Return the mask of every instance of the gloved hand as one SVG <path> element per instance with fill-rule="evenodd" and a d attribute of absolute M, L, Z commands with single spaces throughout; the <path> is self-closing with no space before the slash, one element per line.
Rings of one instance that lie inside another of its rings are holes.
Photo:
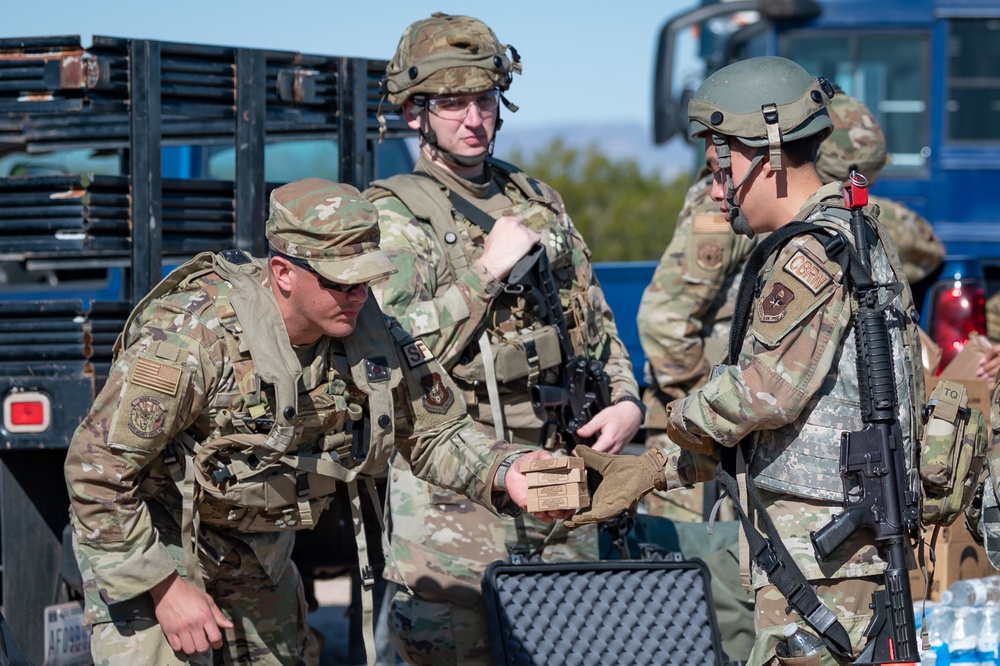
<path fill-rule="evenodd" d="M 641 455 L 614 455 L 599 452 L 580 444 L 574 450 L 584 461 L 587 468 L 600 474 L 602 478 L 591 499 L 590 506 L 582 510 L 565 522 L 566 527 L 572 529 L 583 525 L 605 521 L 635 506 L 640 498 L 654 489 L 663 490 L 666 486 L 665 469 L 666 459 L 661 450 L 656 448 L 647 450 Z"/>

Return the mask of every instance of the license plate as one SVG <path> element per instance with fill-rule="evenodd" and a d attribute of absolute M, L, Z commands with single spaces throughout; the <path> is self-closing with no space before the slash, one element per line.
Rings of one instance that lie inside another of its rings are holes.
<path fill-rule="evenodd" d="M 90 647 L 91 637 L 91 626 L 83 626 L 84 610 L 81 602 L 69 602 L 69 603 L 47 606 L 44 611 L 45 627 L 44 654 L 45 652 L 44 666 L 84 666 L 92 663 Z"/>

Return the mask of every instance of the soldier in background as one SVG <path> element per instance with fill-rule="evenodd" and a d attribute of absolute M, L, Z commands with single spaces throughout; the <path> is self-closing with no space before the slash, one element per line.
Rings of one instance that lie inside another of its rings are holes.
<path fill-rule="evenodd" d="M 93 624 L 92 653 L 96 664 L 181 663 L 224 663 L 295 664 L 318 659 L 308 630 L 301 578 L 290 558 L 295 530 L 312 526 L 332 499 L 336 480 L 347 482 L 357 523 L 361 524 L 358 483 L 384 470 L 395 442 L 419 475 L 475 498 L 488 511 L 516 512 L 525 506 L 526 484 L 517 467 L 545 451 L 526 455 L 511 465 L 513 446 L 476 431 L 455 386 L 427 349 L 381 312 L 369 293 L 369 283 L 396 271 L 380 248 L 376 210 L 350 186 L 310 178 L 275 189 L 265 232 L 271 247 L 269 259 L 254 259 L 243 252 L 203 253 L 170 274 L 136 308 L 118 342 L 110 377 L 71 441 L 65 465 L 75 549 L 84 582 L 87 621 Z M 359 560 L 367 569 L 363 528 L 359 529 Z"/>
<path fill-rule="evenodd" d="M 856 653 L 866 644 L 863 633 L 872 618 L 871 597 L 880 586 L 885 565 L 869 530 L 855 532 L 821 565 L 808 536 L 843 511 L 843 486 L 839 471 L 840 432 L 862 428 L 851 296 L 839 265 L 815 237 L 799 234 L 769 255 L 751 290 L 739 295 L 748 299 L 750 321 L 734 364 L 722 364 L 702 386 L 667 406 L 668 446 L 637 457 L 614 456 L 577 447 L 580 456 L 604 477 L 589 506 L 566 523 L 571 526 L 600 521 L 627 509 L 652 489 L 667 490 L 709 480 L 724 451 L 734 451 L 740 484 L 754 484 L 761 492 L 763 508 L 791 556 L 783 568 L 798 567 L 810 585 L 797 588 L 805 597 L 814 594 L 836 617 Z M 703 83 L 688 106 L 693 136 L 706 140 L 705 159 L 714 176 L 712 195 L 739 234 L 775 232 L 793 221 L 804 220 L 831 229 L 853 243 L 839 183 L 823 185 L 815 168 L 816 156 L 833 125 L 826 108 L 834 92 L 829 82 L 812 78 L 798 65 L 784 58 L 764 57 L 741 61 L 720 69 Z M 902 290 L 886 306 L 899 402 L 897 415 L 906 451 L 914 448 L 921 426 L 915 406 L 923 396 L 920 347 L 909 289 Z M 794 621 L 806 633 L 815 631 L 772 583 L 760 564 L 742 561 L 745 580 L 754 591 L 756 635 L 748 666 L 786 663 L 775 653 L 784 626 Z M 881 240 L 868 248 L 875 281 L 881 285 L 906 279 L 901 265 L 883 227 L 872 227 Z M 825 651 L 816 662 L 828 665 L 848 662 Z M 760 527 L 760 511 L 754 511 L 756 527 Z"/>
<path fill-rule="evenodd" d="M 375 292 L 381 304 L 438 357 L 464 393 L 474 419 L 483 431 L 501 433 L 528 449 L 541 445 L 562 450 L 569 442 L 553 440 L 530 403 L 529 386 L 554 382 L 564 362 L 551 321 L 541 321 L 524 299 L 503 289 L 511 267 L 537 243 L 544 245 L 559 292 L 574 353 L 602 362 L 610 378 L 612 403 L 578 431 L 581 436 L 597 436 L 595 448 L 615 452 L 631 440 L 643 417 L 632 368 L 591 265 L 590 251 L 572 223 L 559 194 L 545 184 L 489 156 L 501 122 L 499 105 L 521 63 L 515 50 L 500 43 L 490 28 L 472 17 L 437 14 L 408 26 L 386 73 L 388 100 L 400 105 L 408 125 L 420 133 L 420 156 L 414 173 L 375 182 L 366 194 L 379 209 L 383 248 L 400 270 Z M 598 559 L 596 529 L 572 535 L 528 519 L 515 525 L 501 522 L 458 495 L 428 485 L 399 465 L 393 467 L 389 486 L 390 528 L 386 577 L 399 585 L 388 612 L 389 628 L 399 653 L 412 664 L 489 664 L 493 660 L 479 583 L 488 563 L 508 558 L 508 545 L 527 548 L 526 555 L 553 559 Z"/>

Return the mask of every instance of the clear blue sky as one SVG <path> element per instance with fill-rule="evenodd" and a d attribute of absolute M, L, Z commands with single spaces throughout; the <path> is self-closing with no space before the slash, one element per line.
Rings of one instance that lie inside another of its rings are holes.
<path fill-rule="evenodd" d="M 92 3 L 64 0 L 5 1 L 0 36 L 80 35 L 86 47 L 96 35 L 266 48 L 322 54 L 390 58 L 406 25 L 435 11 L 473 15 L 490 24 L 502 42 L 514 45 L 522 56 L 525 72 L 513 82 L 509 98 L 522 109 L 506 122 L 521 128 L 583 123 L 637 122 L 649 126 L 653 55 L 660 27 L 668 16 L 696 4 L 698 0 L 677 0 L 612 2 L 592 0 L 504 0 L 489 2 L 426 0 L 359 0 L 353 3 L 342 0 L 240 0 L 102 0 Z"/>

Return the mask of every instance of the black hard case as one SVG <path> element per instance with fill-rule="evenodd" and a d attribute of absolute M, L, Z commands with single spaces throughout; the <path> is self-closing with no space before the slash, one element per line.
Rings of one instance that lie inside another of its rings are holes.
<path fill-rule="evenodd" d="M 637 665 L 722 666 L 723 655 L 711 592 L 709 570 L 699 559 L 676 562 L 619 560 L 615 561 L 525 564 L 495 562 L 488 567 L 481 584 L 489 622 L 495 664 L 510 666 Z"/>

